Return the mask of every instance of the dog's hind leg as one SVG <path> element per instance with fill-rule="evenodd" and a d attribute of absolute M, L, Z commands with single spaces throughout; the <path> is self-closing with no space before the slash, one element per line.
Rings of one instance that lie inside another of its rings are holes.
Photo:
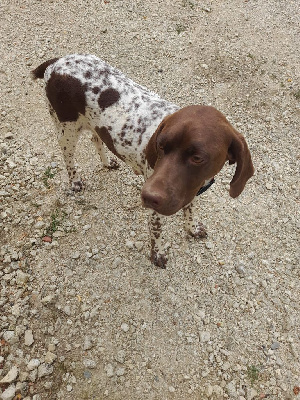
<path fill-rule="evenodd" d="M 56 123 L 57 128 L 58 132 L 58 141 L 62 151 L 68 174 L 70 183 L 73 190 L 77 192 L 83 190 L 83 185 L 82 181 L 79 176 L 74 164 L 74 156 L 77 143 L 81 132 L 83 128 L 79 122 L 65 122 L 61 123 Z"/>

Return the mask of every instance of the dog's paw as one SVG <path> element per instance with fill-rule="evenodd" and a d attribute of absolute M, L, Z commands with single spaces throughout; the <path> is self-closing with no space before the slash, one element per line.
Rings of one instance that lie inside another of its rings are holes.
<path fill-rule="evenodd" d="M 76 181 L 73 181 L 72 184 L 71 188 L 73 192 L 79 192 L 83 190 L 84 189 L 84 185 L 82 181 L 80 180 Z"/>
<path fill-rule="evenodd" d="M 208 234 L 207 233 L 206 228 L 202 223 L 198 222 L 195 227 L 193 231 L 188 231 L 189 234 L 193 237 L 197 239 L 202 239 L 207 238 Z"/>
<path fill-rule="evenodd" d="M 167 261 L 168 261 L 167 256 L 163 253 L 159 253 L 158 251 L 152 250 L 151 253 L 151 262 L 155 265 L 163 269 L 167 268 L 166 267 Z"/>

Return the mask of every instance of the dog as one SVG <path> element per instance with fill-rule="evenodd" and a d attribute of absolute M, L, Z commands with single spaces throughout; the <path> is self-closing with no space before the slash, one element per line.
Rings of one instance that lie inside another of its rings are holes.
<path fill-rule="evenodd" d="M 74 154 L 77 141 L 82 130 L 92 131 L 92 140 L 100 156 L 103 165 L 108 168 L 118 168 L 118 163 L 113 159 L 109 159 L 105 153 L 104 144 L 116 157 L 132 167 L 135 173 L 144 175 L 145 182 L 141 192 L 142 203 L 150 212 L 151 262 L 162 268 L 166 268 L 167 258 L 161 239 L 161 215 L 170 216 L 183 209 L 186 231 L 195 238 L 207 237 L 203 224 L 195 221 L 193 207 L 196 195 L 207 189 L 214 182 L 214 177 L 222 168 L 227 160 L 230 165 L 236 163 L 236 169 L 230 184 L 229 196 L 236 198 L 243 190 L 247 181 L 254 173 L 251 155 L 244 137 L 232 126 L 221 112 L 210 106 L 192 105 L 181 108 L 134 82 L 118 70 L 95 56 L 74 54 L 46 61 L 31 72 L 34 79 L 43 78 L 50 111 L 57 127 L 59 144 L 62 150 L 72 188 L 76 191 L 82 190 L 83 185 L 74 165 Z"/>

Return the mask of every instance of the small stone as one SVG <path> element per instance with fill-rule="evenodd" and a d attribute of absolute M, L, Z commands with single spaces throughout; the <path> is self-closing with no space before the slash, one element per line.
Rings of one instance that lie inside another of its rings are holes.
<path fill-rule="evenodd" d="M 133 249 L 134 246 L 134 242 L 130 240 L 126 240 L 126 244 L 125 242 L 127 248 L 132 249 Z"/>
<path fill-rule="evenodd" d="M 5 139 L 13 139 L 14 136 L 13 136 L 12 132 L 9 132 L 5 134 Z"/>
<path fill-rule="evenodd" d="M 73 388 L 71 385 L 67 385 L 66 389 L 69 393 L 70 392 L 74 389 Z"/>
<path fill-rule="evenodd" d="M 28 380 L 32 382 L 35 382 L 37 378 L 38 371 L 39 370 L 35 369 L 31 371 L 28 376 Z"/>
<path fill-rule="evenodd" d="M 246 273 L 246 271 L 243 265 L 239 265 L 235 267 L 235 268 L 237 272 L 241 277 L 245 277 Z"/>
<path fill-rule="evenodd" d="M 119 367 L 121 368 L 117 368 L 116 373 L 117 376 L 123 376 L 125 373 L 125 368 Z"/>
<path fill-rule="evenodd" d="M 90 371 L 84 371 L 84 376 L 86 379 L 90 379 L 92 375 Z"/>
<path fill-rule="evenodd" d="M 111 364 L 107 364 L 105 367 L 106 372 L 108 377 L 113 377 L 114 375 L 113 366 Z"/>
<path fill-rule="evenodd" d="M 48 295 L 41 299 L 42 304 L 47 305 L 47 304 L 51 304 L 55 299 L 55 295 Z"/>
<path fill-rule="evenodd" d="M 248 391 L 247 389 L 247 400 L 251 400 L 256 398 L 258 394 L 256 390 L 252 388 L 251 387 Z"/>
<path fill-rule="evenodd" d="M 48 351 L 45 356 L 45 363 L 50 364 L 52 364 L 55 360 L 58 357 L 55 354 L 49 351 Z"/>
<path fill-rule="evenodd" d="M 51 243 L 52 242 L 52 238 L 49 236 L 44 236 L 42 239 L 43 242 L 46 242 Z"/>
<path fill-rule="evenodd" d="M 129 330 L 129 325 L 127 323 L 123 323 L 121 324 L 121 328 L 124 332 L 128 332 Z"/>
<path fill-rule="evenodd" d="M 34 369 L 39 367 L 40 363 L 41 362 L 37 359 L 31 359 L 27 365 L 27 369 L 30 371 L 34 370 Z"/>
<path fill-rule="evenodd" d="M 125 357 L 126 355 L 124 350 L 120 350 L 115 357 L 115 360 L 121 364 L 123 364 L 125 361 Z"/>
<path fill-rule="evenodd" d="M 80 255 L 81 254 L 77 251 L 75 252 L 74 253 L 72 256 L 73 259 L 79 259 Z"/>
<path fill-rule="evenodd" d="M 88 337 L 85 337 L 83 346 L 83 350 L 90 350 L 93 346 L 93 344 L 91 338 L 87 336 Z"/>
<path fill-rule="evenodd" d="M 26 346 L 31 346 L 34 342 L 34 340 L 32 330 L 26 330 L 25 332 L 25 336 L 24 341 Z"/>
<path fill-rule="evenodd" d="M 139 251 L 141 251 L 143 249 L 144 243 L 141 241 L 136 241 L 135 244 L 136 249 Z"/>
<path fill-rule="evenodd" d="M 69 305 L 67 305 L 63 308 L 63 311 L 66 315 L 70 316 L 71 314 L 71 309 Z"/>
<path fill-rule="evenodd" d="M 10 385 L 6 390 L 5 389 L 1 395 L 1 399 L 4 400 L 12 400 L 14 398 L 16 391 L 15 385 L 13 384 L 14 385 Z"/>
<path fill-rule="evenodd" d="M 266 187 L 268 190 L 272 190 L 273 185 L 271 184 L 273 183 L 270 182 L 266 183 Z"/>
<path fill-rule="evenodd" d="M 207 397 L 211 397 L 213 393 L 213 387 L 209 384 L 208 384 L 205 389 L 205 393 Z"/>
<path fill-rule="evenodd" d="M 96 367 L 96 365 L 95 361 L 94 361 L 90 359 L 85 359 L 84 358 L 83 363 L 86 368 L 90 368 L 92 369 Z"/>
<path fill-rule="evenodd" d="M 274 342 L 273 344 L 272 342 L 271 349 L 273 350 L 277 350 L 279 348 L 280 344 L 278 342 Z"/>
<path fill-rule="evenodd" d="M 170 393 L 174 393 L 175 392 L 175 388 L 173 386 L 169 386 L 169 388 L 168 389 Z"/>
<path fill-rule="evenodd" d="M 210 333 L 206 331 L 204 331 L 200 333 L 200 340 L 202 343 L 207 342 L 211 341 L 210 340 Z"/>
<path fill-rule="evenodd" d="M 5 341 L 10 343 L 11 342 L 15 339 L 15 332 L 13 331 L 5 331 L 3 335 L 3 338 Z"/>
<path fill-rule="evenodd" d="M 22 286 L 27 282 L 29 278 L 29 274 L 22 272 L 24 271 L 18 270 L 16 274 L 16 281 L 17 285 Z"/>
<path fill-rule="evenodd" d="M 49 375 L 53 373 L 53 366 L 52 366 L 48 364 L 42 363 L 38 368 L 38 377 L 40 378 Z"/>
<path fill-rule="evenodd" d="M 45 225 L 46 224 L 42 221 L 37 221 L 34 226 L 35 229 L 42 229 Z"/>
<path fill-rule="evenodd" d="M 0 382 L 0 384 L 5 383 L 11 383 L 16 380 L 17 376 L 18 376 L 19 372 L 18 368 L 15 366 L 10 369 L 10 370 L 6 375 Z"/>
<path fill-rule="evenodd" d="M 21 382 L 24 382 L 28 380 L 28 374 L 29 376 L 28 372 L 20 372 L 18 380 Z"/>

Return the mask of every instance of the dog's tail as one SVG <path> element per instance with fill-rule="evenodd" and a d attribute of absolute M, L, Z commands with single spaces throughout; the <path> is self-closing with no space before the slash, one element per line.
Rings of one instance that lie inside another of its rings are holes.
<path fill-rule="evenodd" d="M 44 77 L 45 71 L 47 68 L 47 67 L 56 62 L 59 58 L 53 58 L 53 59 L 46 61 L 40 65 L 35 69 L 31 72 L 32 77 L 34 80 L 37 79 L 43 79 Z"/>

